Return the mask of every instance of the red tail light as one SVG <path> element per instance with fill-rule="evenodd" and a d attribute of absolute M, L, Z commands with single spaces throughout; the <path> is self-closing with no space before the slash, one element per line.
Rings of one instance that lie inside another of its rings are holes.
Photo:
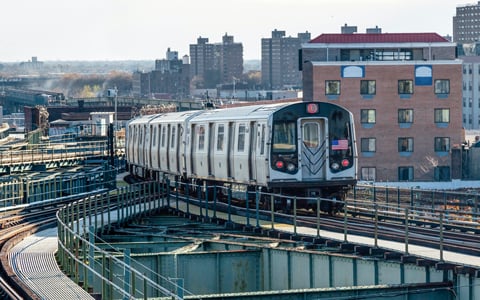
<path fill-rule="evenodd" d="M 282 161 L 276 161 L 275 163 L 275 167 L 278 169 L 283 169 L 284 167 L 284 162 Z"/>

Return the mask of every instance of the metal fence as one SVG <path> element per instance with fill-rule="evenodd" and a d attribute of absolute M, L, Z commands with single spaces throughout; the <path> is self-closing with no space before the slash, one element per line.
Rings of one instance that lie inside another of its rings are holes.
<path fill-rule="evenodd" d="M 304 207 L 301 202 L 308 201 L 315 204 L 317 217 L 316 236 L 321 237 L 320 216 L 320 202 L 333 200 L 316 198 L 286 197 L 279 195 L 263 194 L 258 191 L 240 191 L 218 186 L 198 186 L 167 181 L 162 183 L 154 182 L 143 183 L 120 188 L 100 195 L 92 196 L 64 207 L 58 213 L 59 261 L 68 274 L 77 282 L 92 290 L 94 285 L 104 299 L 123 298 L 147 298 L 164 296 L 179 299 L 190 292 L 183 289 L 181 280 L 166 278 L 133 260 L 128 249 L 118 249 L 103 241 L 108 247 L 97 247 L 94 242 L 102 239 L 96 233 L 109 231 L 114 226 L 120 226 L 139 217 L 149 214 L 160 208 L 171 208 L 192 215 L 199 216 L 201 220 L 222 219 L 227 223 L 239 223 L 249 227 L 276 230 L 277 222 L 292 224 L 292 232 L 295 236 L 300 225 L 299 216 Z M 388 216 L 406 220 L 405 252 L 408 253 L 408 223 L 420 221 L 439 222 L 438 236 L 441 236 L 445 226 L 464 226 L 473 228 L 478 225 L 475 221 L 478 217 L 472 208 L 476 206 L 476 201 L 470 202 L 470 194 L 454 193 L 450 194 L 415 190 L 410 190 L 405 194 L 401 191 L 371 188 L 358 188 L 346 202 L 344 218 L 344 241 L 348 240 L 347 222 L 352 216 L 368 212 L 370 217 Z M 275 202 L 281 198 L 287 198 L 281 203 L 288 203 L 289 207 L 280 212 L 275 211 Z M 234 194 L 242 194 L 245 200 L 241 208 L 232 204 Z M 443 247 L 440 239 L 439 252 L 440 261 L 443 261 Z M 271 202 L 268 210 L 263 207 L 261 201 Z M 448 205 L 460 203 L 458 209 Z M 377 247 L 377 235 L 373 237 Z M 187 192 L 182 195 L 179 191 Z"/>

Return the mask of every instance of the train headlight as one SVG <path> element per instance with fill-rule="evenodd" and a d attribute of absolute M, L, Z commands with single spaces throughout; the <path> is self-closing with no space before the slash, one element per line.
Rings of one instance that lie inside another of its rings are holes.
<path fill-rule="evenodd" d="M 275 167 L 278 169 L 283 169 L 284 167 L 284 162 L 282 161 L 276 161 L 275 163 Z"/>
<path fill-rule="evenodd" d="M 344 168 L 349 166 L 350 164 L 349 160 L 347 159 L 343 159 L 341 163 Z"/>
<path fill-rule="evenodd" d="M 287 170 L 290 172 L 294 172 L 296 168 L 295 164 L 291 163 L 290 162 L 287 166 Z"/>
<path fill-rule="evenodd" d="M 331 164 L 331 169 L 336 170 L 334 171 L 339 170 L 340 166 L 337 162 L 335 162 Z"/>

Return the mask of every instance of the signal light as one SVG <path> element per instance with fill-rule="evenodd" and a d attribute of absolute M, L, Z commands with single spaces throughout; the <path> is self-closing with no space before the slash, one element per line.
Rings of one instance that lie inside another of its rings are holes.
<path fill-rule="evenodd" d="M 316 103 L 309 103 L 307 106 L 307 113 L 312 114 L 317 113 L 318 111 L 318 104 Z"/>
<path fill-rule="evenodd" d="M 275 163 L 275 167 L 278 169 L 283 169 L 284 167 L 284 162 L 282 161 L 276 161 Z"/>
<path fill-rule="evenodd" d="M 348 167 L 350 163 L 348 159 L 343 159 L 341 163 L 343 167 Z"/>
<path fill-rule="evenodd" d="M 335 162 L 331 164 L 331 168 L 334 170 L 338 170 L 340 167 L 338 163 Z"/>
<path fill-rule="evenodd" d="M 296 167 L 293 163 L 289 163 L 287 166 L 287 170 L 290 172 L 291 172 L 295 171 Z"/>

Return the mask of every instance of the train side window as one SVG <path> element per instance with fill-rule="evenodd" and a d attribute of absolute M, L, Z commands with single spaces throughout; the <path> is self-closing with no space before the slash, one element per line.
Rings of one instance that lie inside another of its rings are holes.
<path fill-rule="evenodd" d="M 161 143 L 161 147 L 163 148 L 165 147 L 166 137 L 166 126 L 162 126 L 162 130 Z"/>
<path fill-rule="evenodd" d="M 139 144 L 143 144 L 143 131 L 141 128 L 139 131 Z"/>
<path fill-rule="evenodd" d="M 240 124 L 239 127 L 238 139 L 237 150 L 239 152 L 243 152 L 245 147 L 245 133 L 246 129 L 245 124 Z"/>
<path fill-rule="evenodd" d="M 319 145 L 319 127 L 317 123 L 306 123 L 304 124 L 303 133 L 303 142 L 307 148 L 317 148 Z"/>
<path fill-rule="evenodd" d="M 176 127 L 172 127 L 171 141 L 170 146 L 171 149 L 175 148 L 176 134 Z"/>
<path fill-rule="evenodd" d="M 205 141 L 205 128 L 203 125 L 198 127 L 198 150 L 202 150 L 204 149 Z"/>
<path fill-rule="evenodd" d="M 217 128 L 217 147 L 217 151 L 223 151 L 224 145 L 224 124 L 219 124 Z"/>

